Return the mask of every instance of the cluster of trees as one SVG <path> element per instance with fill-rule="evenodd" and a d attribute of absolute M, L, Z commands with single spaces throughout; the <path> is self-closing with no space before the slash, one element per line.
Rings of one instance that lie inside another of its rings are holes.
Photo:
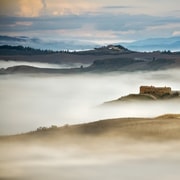
<path fill-rule="evenodd" d="M 69 53 L 69 51 L 68 50 L 58 51 L 48 50 L 36 49 L 29 47 L 17 46 L 4 45 L 0 46 L 0 55 L 40 55 L 47 54 L 62 53 Z"/>
<path fill-rule="evenodd" d="M 171 54 L 173 53 L 169 50 L 166 50 L 161 52 L 164 54 Z"/>
<path fill-rule="evenodd" d="M 52 127 L 41 127 L 37 128 L 37 131 L 45 131 L 51 129 L 55 129 L 59 128 L 55 125 L 50 126 Z"/>

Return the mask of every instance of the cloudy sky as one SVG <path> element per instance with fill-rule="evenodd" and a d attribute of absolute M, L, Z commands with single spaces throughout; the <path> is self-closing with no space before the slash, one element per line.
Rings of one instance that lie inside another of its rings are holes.
<path fill-rule="evenodd" d="M 0 0 L 0 35 L 19 36 L 40 37 L 45 39 L 68 40 L 74 40 L 78 39 L 84 41 L 101 43 L 114 42 L 123 42 L 156 37 L 165 37 L 180 36 L 180 0 L 104 0 Z"/>

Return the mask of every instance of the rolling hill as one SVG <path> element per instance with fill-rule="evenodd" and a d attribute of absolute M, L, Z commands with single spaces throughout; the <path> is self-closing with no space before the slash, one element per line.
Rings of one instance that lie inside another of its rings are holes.
<path fill-rule="evenodd" d="M 43 128 L 39 128 L 35 131 L 23 134 L 7 136 L 0 136 L 0 143 L 15 142 L 28 142 L 55 143 L 60 144 L 66 143 L 66 144 L 70 143 L 74 143 L 79 141 L 83 144 L 88 144 L 87 138 L 88 139 L 101 141 L 102 144 L 111 139 L 118 140 L 126 139 L 140 141 L 169 141 L 180 140 L 180 114 L 167 114 L 153 118 L 122 118 L 103 120 L 98 121 L 89 123 L 74 125 L 67 125 L 60 127 L 53 126 L 48 128 L 44 127 Z"/>
<path fill-rule="evenodd" d="M 1 69 L 1 74 L 12 73 L 36 73 L 34 72 L 47 73 L 49 72 L 54 73 L 62 73 L 85 72 L 93 72 L 91 73 L 122 71 L 149 71 L 173 68 L 180 68 L 180 52 L 175 52 L 173 53 L 168 51 L 166 52 L 161 52 L 159 51 L 146 53 L 136 52 L 127 49 L 120 45 L 112 46 L 114 45 L 109 45 L 92 50 L 76 52 L 56 51 L 50 51 L 30 48 L 19 46 L 14 47 L 10 46 L 0 46 L 0 59 L 6 61 L 11 60 L 16 61 L 35 62 L 61 64 L 65 64 L 69 65 L 73 63 L 74 64 L 79 64 L 79 68 L 73 69 L 56 70 L 50 69 L 46 69 L 34 67 L 25 67 L 27 68 L 21 66 L 17 67 L 13 67 L 5 69 Z M 85 68 L 82 67 L 85 66 Z"/>

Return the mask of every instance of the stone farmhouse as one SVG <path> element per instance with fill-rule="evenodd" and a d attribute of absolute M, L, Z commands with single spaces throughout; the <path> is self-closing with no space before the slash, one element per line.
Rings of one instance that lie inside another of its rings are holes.
<path fill-rule="evenodd" d="M 161 87 L 147 86 L 140 86 L 140 94 L 148 94 L 158 96 L 169 95 L 173 92 L 172 91 L 170 87 Z"/>

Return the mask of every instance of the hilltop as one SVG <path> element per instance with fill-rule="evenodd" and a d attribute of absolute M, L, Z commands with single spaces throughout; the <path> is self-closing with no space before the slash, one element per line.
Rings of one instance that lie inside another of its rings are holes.
<path fill-rule="evenodd" d="M 115 105 L 119 103 L 126 102 L 134 102 L 155 101 L 172 100 L 180 100 L 180 91 L 174 91 L 169 87 L 162 87 L 146 86 L 142 86 L 141 85 L 139 94 L 131 94 L 124 96 L 121 97 L 115 100 L 109 101 L 104 103 L 103 105 Z"/>

